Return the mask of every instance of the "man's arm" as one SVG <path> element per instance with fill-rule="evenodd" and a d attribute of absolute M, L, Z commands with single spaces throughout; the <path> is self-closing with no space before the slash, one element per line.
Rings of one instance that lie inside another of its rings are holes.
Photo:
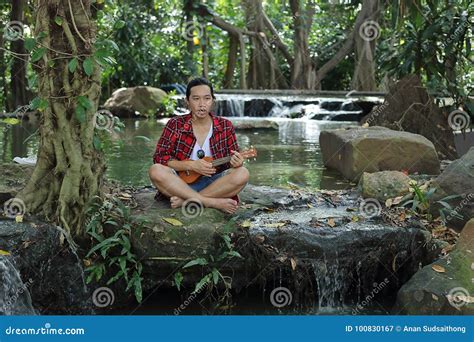
<path fill-rule="evenodd" d="M 153 158 L 153 162 L 156 164 L 161 164 L 167 166 L 170 160 L 172 160 L 172 153 L 173 153 L 176 136 L 176 131 L 177 127 L 176 120 L 171 119 L 167 123 L 164 128 L 161 136 L 157 143 L 157 144 Z"/>
<path fill-rule="evenodd" d="M 229 153 L 232 157 L 229 163 L 231 168 L 237 168 L 242 166 L 244 161 L 243 157 L 240 154 L 234 127 L 233 126 L 229 121 L 230 129 L 226 142 L 227 141 L 228 145 Z"/>

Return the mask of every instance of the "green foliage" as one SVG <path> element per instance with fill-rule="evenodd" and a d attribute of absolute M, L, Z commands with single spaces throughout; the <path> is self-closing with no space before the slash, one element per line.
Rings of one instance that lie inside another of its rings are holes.
<path fill-rule="evenodd" d="M 413 196 L 413 198 L 401 203 L 401 206 L 408 207 L 409 205 L 411 210 L 421 215 L 426 215 L 430 220 L 433 216 L 429 213 L 430 207 L 434 204 L 439 204 L 440 208 L 438 211 L 440 216 L 445 223 L 447 216 L 456 217 L 462 220 L 462 217 L 447 201 L 461 197 L 460 195 L 453 195 L 447 196 L 439 200 L 433 202 L 432 200 L 433 196 L 436 191 L 436 188 L 430 188 L 425 191 L 418 185 L 416 181 L 410 181 L 410 187 L 414 193 L 404 197 L 406 200 L 408 196 Z"/>
<path fill-rule="evenodd" d="M 218 296 L 217 306 L 225 305 L 227 308 L 230 303 L 231 295 L 230 291 L 232 287 L 232 278 L 221 273 L 220 270 L 234 258 L 243 258 L 235 249 L 234 243 L 232 243 L 230 234 L 228 231 L 235 221 L 236 220 L 230 220 L 222 233 L 216 235 L 217 243 L 215 251 L 211 254 L 193 259 L 184 265 L 181 271 L 176 272 L 174 276 L 174 285 L 180 290 L 184 277 L 182 271 L 191 267 L 202 267 L 206 273 L 195 285 L 195 287 L 192 293 L 199 293 L 203 288 L 207 286 L 209 291 L 216 289 L 220 282 L 225 290 L 220 294 Z"/>
<path fill-rule="evenodd" d="M 411 210 L 421 213 L 425 213 L 429 208 L 430 203 L 429 200 L 435 192 L 436 188 L 432 188 L 425 192 L 419 187 L 416 181 L 410 181 L 410 186 L 413 191 L 413 199 L 407 201 L 402 204 L 402 206 L 407 206 L 411 205 Z"/>
<path fill-rule="evenodd" d="M 418 8 L 409 11 L 406 19 L 402 22 L 399 16 L 392 21 L 396 25 L 396 30 L 391 33 L 392 37 L 384 42 L 385 49 L 382 53 L 380 59 L 380 66 L 390 74 L 399 78 L 411 73 L 419 74 L 422 78 L 430 91 L 435 93 L 454 98 L 454 106 L 463 106 L 469 111 L 468 95 L 472 88 L 473 75 L 471 45 L 472 35 L 470 19 L 474 10 L 466 1 L 434 1 L 432 2 L 421 2 Z"/>
<path fill-rule="evenodd" d="M 161 116 L 174 116 L 175 114 L 175 110 L 177 106 L 177 99 L 173 97 L 177 96 L 176 95 L 176 91 L 174 90 L 170 92 L 161 100 L 160 107 L 158 110 L 158 114 Z"/>
<path fill-rule="evenodd" d="M 95 197 L 93 202 L 87 211 L 89 218 L 86 227 L 87 234 L 91 236 L 94 242 L 93 246 L 86 256 L 86 258 L 93 257 L 92 265 L 85 269 L 89 274 L 86 281 L 89 283 L 93 280 L 100 281 L 102 277 L 110 272 L 117 272 L 107 280 L 107 286 L 122 278 L 127 284 L 126 291 L 133 290 L 135 297 L 138 302 L 142 302 L 142 264 L 132 250 L 130 239 L 132 228 L 142 226 L 143 222 L 134 220 L 130 213 L 130 209 L 117 199 L 105 200 L 99 197 Z"/>

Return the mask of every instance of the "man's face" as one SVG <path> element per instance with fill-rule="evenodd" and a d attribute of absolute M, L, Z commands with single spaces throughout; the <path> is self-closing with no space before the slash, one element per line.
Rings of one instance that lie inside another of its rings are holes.
<path fill-rule="evenodd" d="M 213 99 L 211 93 L 210 87 L 206 85 L 199 85 L 191 88 L 189 99 L 187 99 L 188 106 L 192 113 L 198 117 L 198 118 L 202 118 L 208 115 L 213 103 Z"/>

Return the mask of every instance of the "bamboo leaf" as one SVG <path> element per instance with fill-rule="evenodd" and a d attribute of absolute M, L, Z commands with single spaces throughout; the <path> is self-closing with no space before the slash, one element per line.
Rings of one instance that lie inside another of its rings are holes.
<path fill-rule="evenodd" d="M 183 266 L 183 268 L 186 268 L 191 267 L 197 265 L 207 265 L 208 263 L 206 259 L 202 258 L 198 258 L 193 260 L 192 260 Z"/>
<path fill-rule="evenodd" d="M 212 276 L 214 284 L 217 285 L 219 278 L 219 271 L 215 268 L 213 268 L 212 272 Z"/>
<path fill-rule="evenodd" d="M 176 288 L 177 286 L 178 291 L 180 291 L 180 289 L 182 282 L 183 278 L 184 278 L 181 272 L 176 272 L 174 276 L 174 281 Z"/>
<path fill-rule="evenodd" d="M 209 273 L 204 277 L 197 283 L 194 291 L 192 292 L 194 293 L 199 292 L 211 279 L 211 274 Z"/>

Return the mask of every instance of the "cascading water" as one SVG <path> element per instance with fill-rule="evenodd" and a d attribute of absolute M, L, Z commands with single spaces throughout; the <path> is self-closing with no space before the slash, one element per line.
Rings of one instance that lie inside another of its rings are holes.
<path fill-rule="evenodd" d="M 313 261 L 312 264 L 316 280 L 318 295 L 318 312 L 326 311 L 330 311 L 343 308 L 345 296 L 348 290 L 347 287 L 348 283 L 346 279 L 347 273 L 340 266 L 337 252 L 334 254 L 329 256 L 325 253 L 322 259 Z"/>
<path fill-rule="evenodd" d="M 0 290 L 0 315 L 36 315 L 35 309 L 33 308 L 31 298 L 28 287 L 33 284 L 33 280 L 29 279 L 24 283 L 22 280 L 18 271 L 7 256 L 0 256 L 0 277 L 1 281 Z"/>

